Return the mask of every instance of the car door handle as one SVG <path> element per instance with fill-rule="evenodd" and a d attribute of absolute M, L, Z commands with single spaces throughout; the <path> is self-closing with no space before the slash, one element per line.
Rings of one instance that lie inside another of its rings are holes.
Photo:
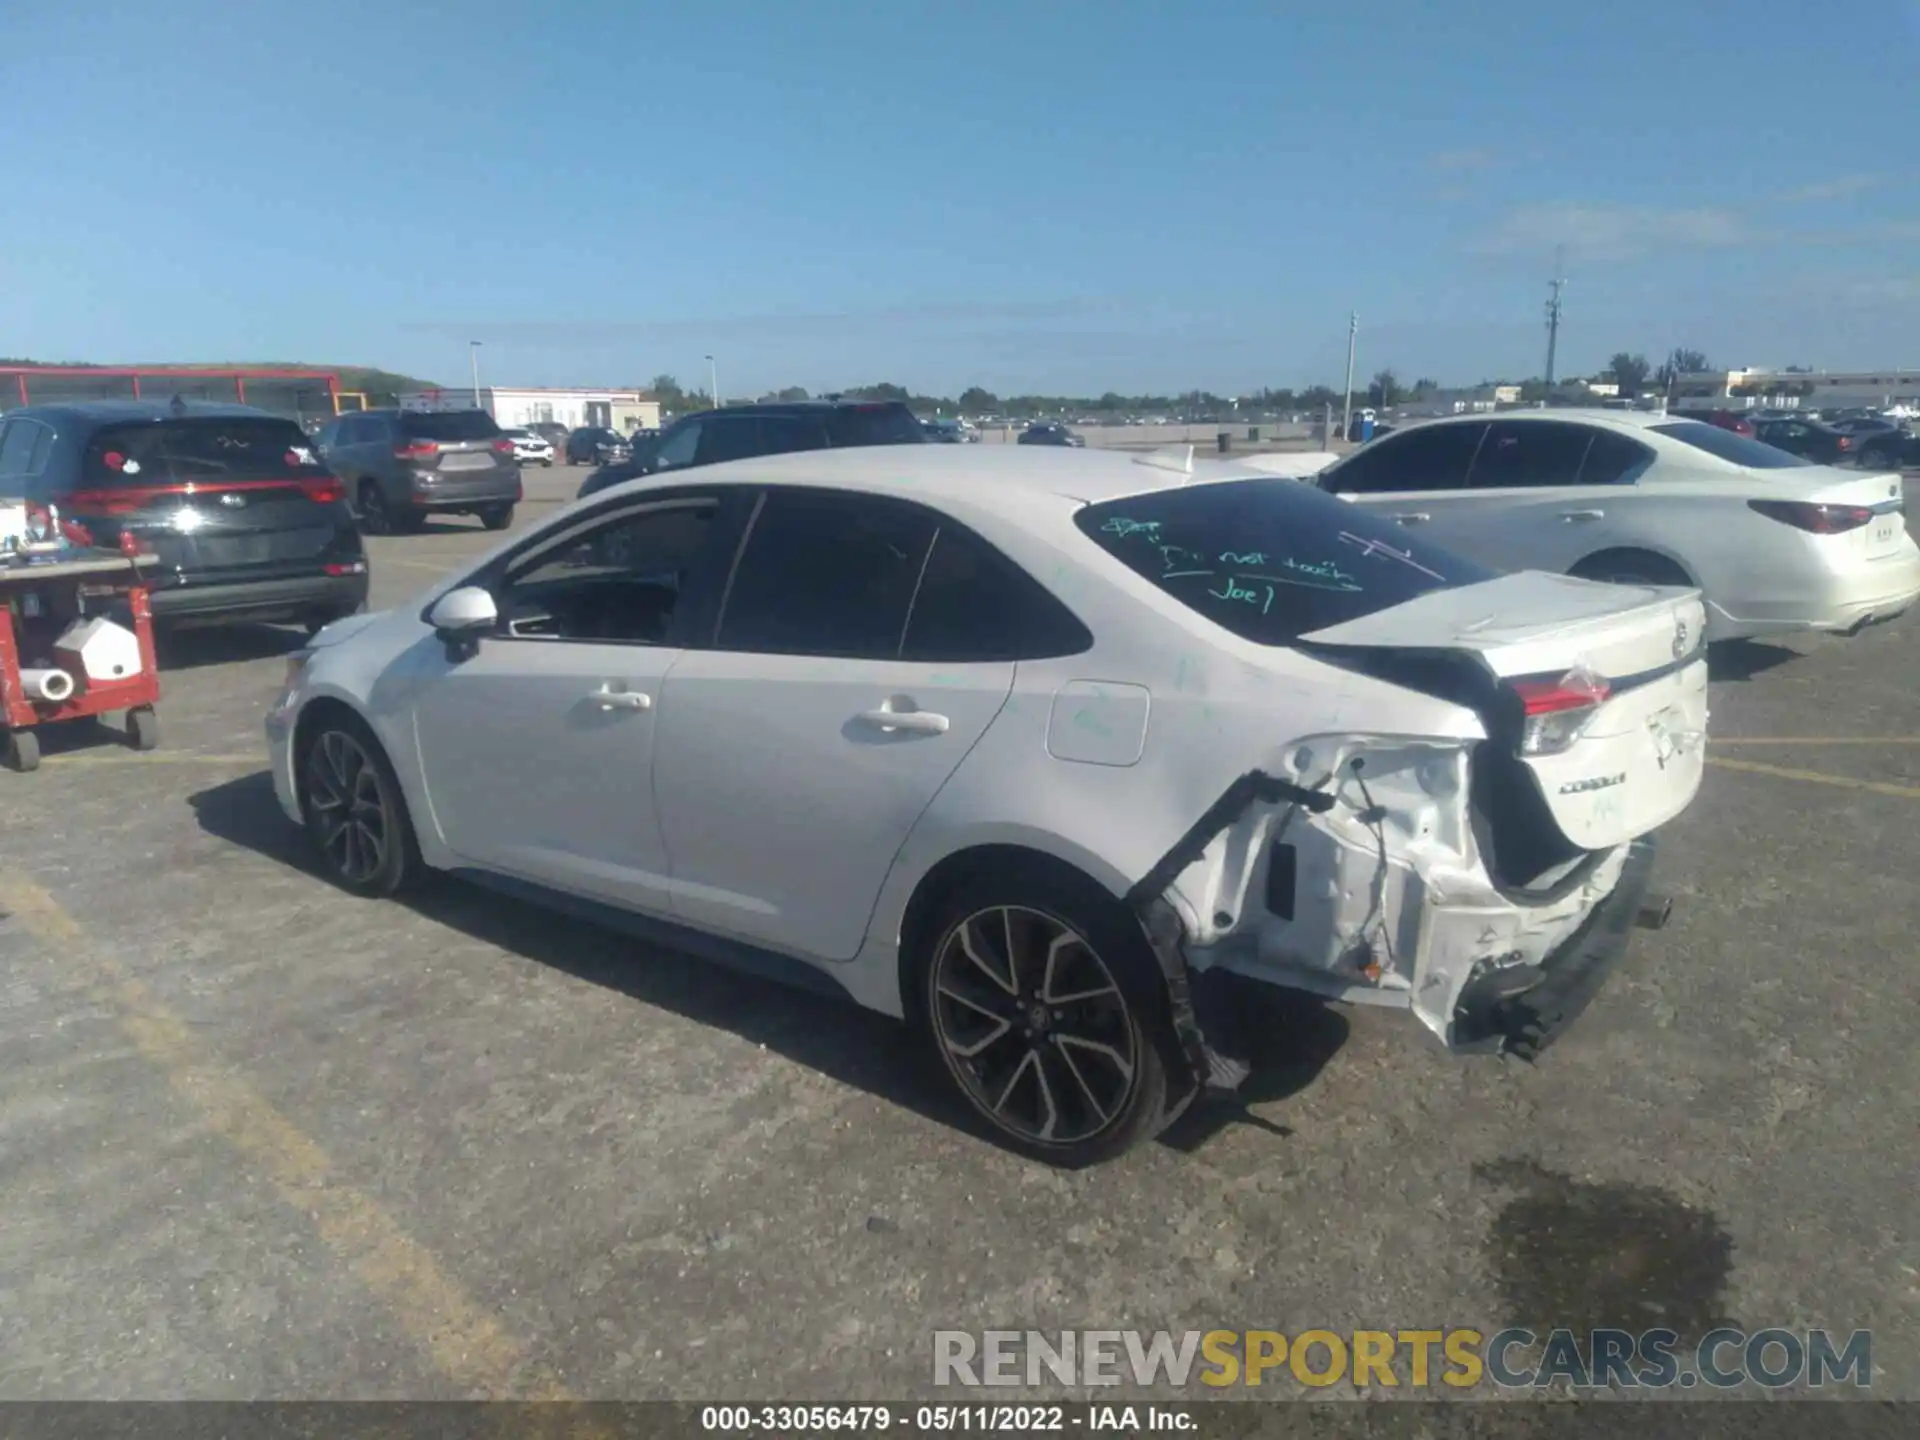
<path fill-rule="evenodd" d="M 1423 512 L 1390 514 L 1387 518 L 1400 524 L 1415 524 L 1428 522 L 1431 518 L 1429 513 Z"/>
<path fill-rule="evenodd" d="M 1604 511 L 1597 509 L 1586 509 L 1562 512 L 1561 519 L 1571 522 L 1581 522 L 1601 519 L 1604 515 Z"/>
<path fill-rule="evenodd" d="M 614 689 L 603 687 L 589 695 L 590 701 L 603 709 L 612 710 L 619 709 L 643 711 L 651 709 L 652 697 L 647 692 Z"/>
<path fill-rule="evenodd" d="M 943 714 L 921 711 L 897 711 L 885 707 L 860 713 L 858 717 L 863 724 L 885 731 L 897 731 L 921 734 L 945 734 L 950 726 L 949 718 Z"/>

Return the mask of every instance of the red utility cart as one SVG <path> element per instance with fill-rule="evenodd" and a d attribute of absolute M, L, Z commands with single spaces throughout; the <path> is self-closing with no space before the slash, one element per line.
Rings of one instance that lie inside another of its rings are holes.
<path fill-rule="evenodd" d="M 37 769 L 41 753 L 35 726 L 120 711 L 127 712 L 127 741 L 138 750 L 152 750 L 158 742 L 155 708 L 160 691 L 147 584 L 141 572 L 155 557 L 81 548 L 23 561 L 0 555 L 0 720 L 4 720 L 4 760 L 9 768 L 23 772 Z M 74 692 L 58 702 L 29 699 L 21 671 L 48 663 L 56 640 L 72 622 L 104 615 L 130 627 L 138 641 L 139 671 L 122 678 L 88 680 L 84 675 L 73 675 Z"/>

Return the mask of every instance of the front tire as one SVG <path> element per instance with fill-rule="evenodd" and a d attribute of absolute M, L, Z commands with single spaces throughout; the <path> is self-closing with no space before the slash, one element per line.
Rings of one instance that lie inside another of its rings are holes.
<path fill-rule="evenodd" d="M 1077 1167 L 1110 1159 L 1159 1133 L 1178 1111 L 1171 1101 L 1181 1060 L 1168 1015 L 1165 986 L 1143 936 L 1121 906 L 1094 886 L 1054 876 L 995 874 L 964 884 L 939 911 L 914 959 L 918 1009 L 916 1017 L 949 1080 L 972 1111 L 1015 1149 L 1055 1165 Z"/>
<path fill-rule="evenodd" d="M 333 883 L 353 894 L 373 898 L 393 896 L 417 880 L 423 868 L 405 800 L 397 778 L 376 739 L 358 719 L 341 714 L 324 716 L 303 749 L 299 770 L 301 806 L 306 829 L 321 869 Z"/>

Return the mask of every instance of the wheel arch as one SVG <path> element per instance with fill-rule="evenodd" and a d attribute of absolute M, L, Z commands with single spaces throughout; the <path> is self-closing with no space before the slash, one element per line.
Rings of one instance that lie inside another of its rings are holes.
<path fill-rule="evenodd" d="M 1127 881 L 1089 855 L 1085 864 L 1016 840 L 992 840 L 973 843 L 946 854 L 921 875 L 904 905 L 896 934 L 897 978 L 901 1000 L 909 1019 L 915 1015 L 919 999 L 919 969 L 914 960 L 943 904 L 963 887 L 988 874 L 1046 872 L 1076 887 L 1084 887 L 1108 897 L 1115 906 L 1123 908 Z"/>
<path fill-rule="evenodd" d="M 1629 560 L 1652 562 L 1656 568 L 1667 569 L 1677 573 L 1680 583 L 1699 588 L 1700 583 L 1691 566 L 1668 548 L 1658 543 L 1636 543 L 1607 545 L 1586 555 L 1569 567 L 1569 575 L 1582 576 L 1592 569 L 1601 568 L 1605 563 Z"/>

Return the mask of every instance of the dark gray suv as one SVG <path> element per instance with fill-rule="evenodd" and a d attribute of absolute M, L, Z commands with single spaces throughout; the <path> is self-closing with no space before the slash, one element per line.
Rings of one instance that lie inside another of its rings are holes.
<path fill-rule="evenodd" d="M 331 471 L 340 478 L 367 534 L 387 534 L 416 529 L 433 513 L 476 514 L 488 530 L 506 530 L 522 494 L 521 474 L 513 443 L 486 412 L 475 410 L 433 412 L 377 410 L 341 415 L 322 429 L 316 442 Z"/>

